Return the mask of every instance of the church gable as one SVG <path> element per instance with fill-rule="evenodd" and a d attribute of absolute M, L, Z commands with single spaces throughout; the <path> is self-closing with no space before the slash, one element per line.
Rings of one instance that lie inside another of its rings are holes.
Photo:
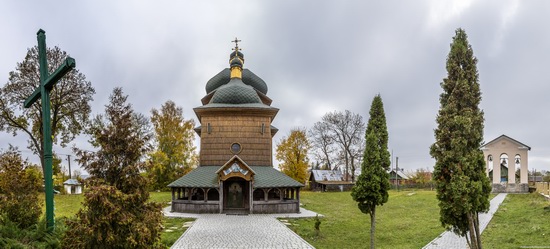
<path fill-rule="evenodd" d="M 235 155 L 232 158 L 216 171 L 218 175 L 220 181 L 224 181 L 232 177 L 237 177 L 245 179 L 247 181 L 251 181 L 255 173 L 241 158 Z"/>
<path fill-rule="evenodd" d="M 502 135 L 487 143 L 482 146 L 482 149 L 499 148 L 508 147 L 512 147 L 523 150 L 530 150 L 532 149 L 528 146 L 512 138 L 505 135 Z"/>

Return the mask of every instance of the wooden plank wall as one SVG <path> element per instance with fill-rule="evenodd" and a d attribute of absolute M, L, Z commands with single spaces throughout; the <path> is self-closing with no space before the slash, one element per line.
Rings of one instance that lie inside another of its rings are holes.
<path fill-rule="evenodd" d="M 177 201 L 172 201 L 172 212 L 193 213 L 220 213 L 219 206 L 219 201 L 211 201 L 207 202 L 201 201 L 189 201 L 175 200 Z"/>
<path fill-rule="evenodd" d="M 257 214 L 280 213 L 298 213 L 299 211 L 299 204 L 297 201 L 277 202 L 254 201 L 253 204 L 253 213 Z"/>
<path fill-rule="evenodd" d="M 209 166 L 222 165 L 235 155 L 231 152 L 230 148 L 233 143 L 239 143 L 242 149 L 238 156 L 251 166 L 272 166 L 272 139 L 270 126 L 272 119 L 268 116 L 247 116 L 221 115 L 219 116 L 203 116 L 202 120 L 200 160 L 200 165 Z M 208 124 L 210 124 L 210 134 L 208 131 Z M 262 134 L 262 123 L 264 127 Z"/>

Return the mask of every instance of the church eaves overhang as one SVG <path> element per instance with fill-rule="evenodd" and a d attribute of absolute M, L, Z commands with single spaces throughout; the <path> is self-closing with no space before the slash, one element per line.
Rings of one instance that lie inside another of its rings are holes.
<path fill-rule="evenodd" d="M 266 115 L 274 119 L 280 109 L 273 107 L 257 103 L 245 104 L 236 105 L 228 104 L 222 104 L 212 103 L 204 106 L 197 107 L 193 109 L 199 120 L 201 123 L 201 119 L 204 114 L 223 115 L 230 115 L 234 112 L 241 113 L 239 114 L 245 113 L 252 116 L 264 116 Z"/>

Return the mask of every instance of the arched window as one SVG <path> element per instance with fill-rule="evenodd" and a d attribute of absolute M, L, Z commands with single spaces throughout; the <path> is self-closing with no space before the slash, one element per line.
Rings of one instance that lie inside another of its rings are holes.
<path fill-rule="evenodd" d="M 521 157 L 518 153 L 515 157 L 515 161 L 516 169 L 521 163 Z"/>
<path fill-rule="evenodd" d="M 264 195 L 264 191 L 265 190 L 257 188 L 259 189 L 255 189 L 253 193 L 253 200 L 256 201 L 260 201 L 265 199 Z"/>
<path fill-rule="evenodd" d="M 280 200 L 281 192 L 279 189 L 271 189 L 268 193 L 268 200 Z"/>
<path fill-rule="evenodd" d="M 220 198 L 218 189 L 216 188 L 212 188 L 207 191 L 208 195 L 208 200 L 217 201 L 219 201 Z"/>
<path fill-rule="evenodd" d="M 503 153 L 502 155 L 501 153 L 500 160 L 500 164 L 503 166 L 508 167 L 509 159 L 507 154 Z"/>
<path fill-rule="evenodd" d="M 193 188 L 191 192 L 191 200 L 204 200 L 204 193 L 203 189 L 199 188 Z"/>
<path fill-rule="evenodd" d="M 521 178 L 521 156 L 518 154 L 517 154 L 514 159 L 516 176 L 516 182 L 519 182 Z"/>
<path fill-rule="evenodd" d="M 508 182 L 508 169 L 509 159 L 507 154 L 503 153 L 500 157 L 500 176 L 501 182 Z"/>

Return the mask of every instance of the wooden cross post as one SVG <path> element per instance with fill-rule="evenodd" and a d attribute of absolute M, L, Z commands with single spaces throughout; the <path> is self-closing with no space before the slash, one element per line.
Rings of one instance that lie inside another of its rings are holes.
<path fill-rule="evenodd" d="M 43 155 L 45 187 L 46 221 L 47 228 L 51 231 L 54 227 L 54 210 L 53 181 L 52 158 L 52 141 L 51 128 L 50 105 L 50 92 L 56 82 L 75 67 L 75 60 L 70 57 L 66 58 L 65 62 L 50 75 L 48 73 L 48 68 L 46 52 L 45 31 L 41 29 L 37 33 L 39 58 L 40 78 L 40 86 L 24 101 L 24 107 L 28 108 L 40 98 L 41 102 L 42 112 L 43 142 Z"/>

